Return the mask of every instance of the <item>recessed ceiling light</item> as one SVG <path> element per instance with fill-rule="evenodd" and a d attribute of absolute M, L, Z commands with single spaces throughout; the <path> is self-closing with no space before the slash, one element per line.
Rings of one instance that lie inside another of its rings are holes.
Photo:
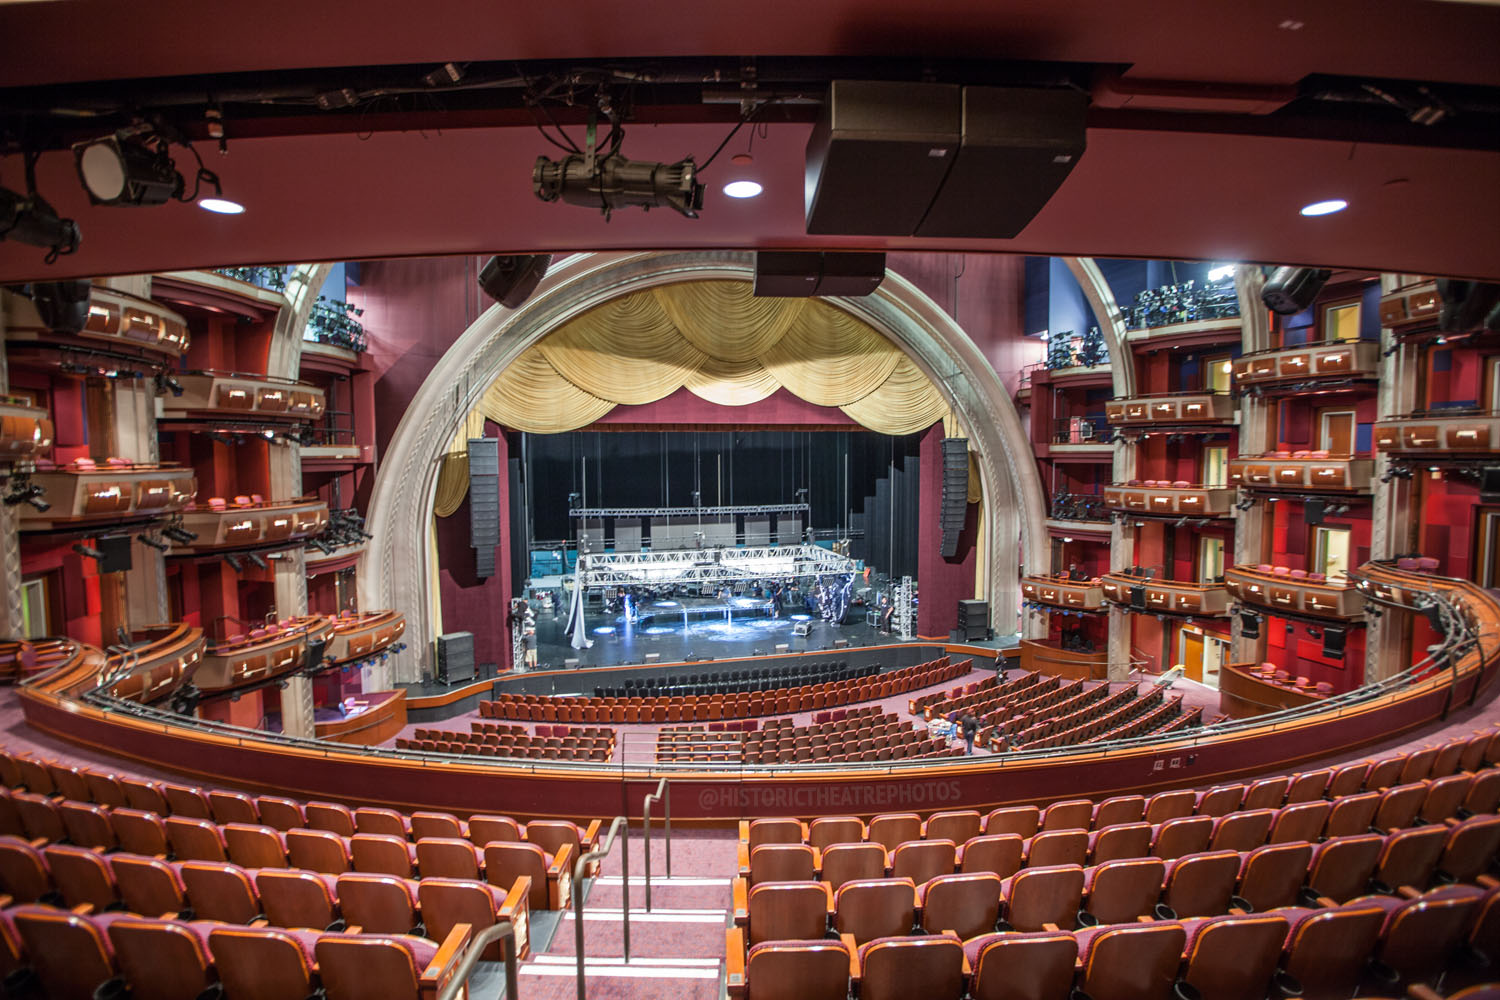
<path fill-rule="evenodd" d="M 724 187 L 724 193 L 730 197 L 741 199 L 752 198 L 762 193 L 763 188 L 760 183 L 749 180 L 738 180 L 727 183 Z"/>
<path fill-rule="evenodd" d="M 1339 212 L 1347 208 L 1348 202 L 1343 199 L 1329 199 L 1309 204 L 1300 209 L 1300 214 L 1307 217 L 1327 215 Z"/>
<path fill-rule="evenodd" d="M 230 215 L 241 214 L 245 211 L 244 206 L 237 202 L 220 197 L 199 198 L 197 203 L 200 208 L 214 213 Z"/>

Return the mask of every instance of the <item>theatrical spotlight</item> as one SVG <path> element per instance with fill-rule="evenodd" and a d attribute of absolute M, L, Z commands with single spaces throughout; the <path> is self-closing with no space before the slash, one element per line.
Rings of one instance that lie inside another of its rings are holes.
<path fill-rule="evenodd" d="M 590 155 L 572 153 L 555 162 L 544 156 L 539 156 L 533 169 L 533 189 L 538 198 L 546 202 L 561 201 L 582 206 L 599 208 L 607 220 L 614 209 L 637 206 L 646 210 L 664 205 L 689 218 L 697 218 L 703 202 L 704 186 L 696 181 L 697 168 L 691 157 L 673 164 L 629 160 L 617 152 L 597 159 Z"/>
<path fill-rule="evenodd" d="M 84 557 L 93 559 L 97 561 L 101 561 L 105 559 L 104 553 L 97 549 L 82 543 L 75 543 L 71 547 L 74 552 Z"/>
<path fill-rule="evenodd" d="M 170 550 L 171 546 L 169 543 L 153 535 L 147 534 L 142 534 L 137 536 L 138 540 L 143 544 L 162 552 L 166 552 Z"/>
<path fill-rule="evenodd" d="M 161 529 L 161 534 L 172 541 L 182 544 L 190 544 L 196 540 L 199 535 L 177 525 L 169 525 Z"/>
<path fill-rule="evenodd" d="M 247 557 L 251 563 L 260 569 L 265 570 L 270 567 L 266 559 L 257 553 L 248 553 Z"/>
<path fill-rule="evenodd" d="M 185 181 L 173 162 L 165 140 L 151 133 L 137 130 L 124 130 L 102 138 L 76 144 L 73 148 L 78 175 L 92 203 L 102 205 L 158 205 L 181 196 Z"/>
<path fill-rule="evenodd" d="M 9 493 L 0 498 L 6 506 L 15 506 L 26 502 L 39 512 L 45 512 L 50 509 L 51 504 L 43 499 L 46 491 L 41 485 L 32 483 L 24 476 L 14 476 L 11 480 Z"/>
<path fill-rule="evenodd" d="M 234 554 L 227 554 L 223 556 L 224 561 L 237 573 L 243 572 L 243 563 L 240 557 Z"/>
<path fill-rule="evenodd" d="M 77 250 L 81 239 L 78 227 L 74 220 L 61 218 L 45 199 L 34 193 L 23 195 L 0 187 L 0 240 L 12 240 L 48 250 L 46 262 L 50 263 L 58 256 L 72 253 Z"/>
<path fill-rule="evenodd" d="M 1331 270 L 1283 266 L 1276 269 L 1262 288 L 1261 297 L 1263 304 L 1273 312 L 1282 315 L 1292 315 L 1307 309 L 1312 303 L 1325 282 L 1331 277 Z"/>
<path fill-rule="evenodd" d="M 159 396 L 164 396 L 170 391 L 174 397 L 181 397 L 184 392 L 184 387 L 176 378 L 164 372 L 158 372 L 153 379 L 155 393 Z"/>

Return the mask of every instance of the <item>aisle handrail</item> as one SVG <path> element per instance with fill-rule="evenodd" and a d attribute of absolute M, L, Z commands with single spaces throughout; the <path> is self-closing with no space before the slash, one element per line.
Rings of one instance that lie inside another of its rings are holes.
<path fill-rule="evenodd" d="M 622 815 L 613 819 L 603 844 L 594 850 L 582 854 L 575 863 L 572 891 L 575 925 L 576 979 L 578 1000 L 587 1000 L 585 970 L 585 947 L 583 901 L 583 880 L 590 862 L 603 859 L 611 852 L 617 834 L 622 834 L 622 911 L 624 960 L 628 965 L 630 956 L 630 932 L 628 818 Z"/>
<path fill-rule="evenodd" d="M 660 779 L 656 791 L 646 796 L 643 805 L 644 822 L 645 888 L 646 912 L 651 912 L 652 904 L 651 869 L 651 824 L 653 803 L 659 801 L 664 805 L 664 828 L 666 871 L 666 879 L 671 879 L 670 784 L 666 776 Z"/>
<path fill-rule="evenodd" d="M 463 957 L 452 971 L 447 982 L 438 995 L 437 1000 L 455 1000 L 466 988 L 480 957 L 490 944 L 502 938 L 509 939 L 503 949 L 506 984 L 505 997 L 509 1000 L 515 1000 L 518 996 L 518 965 L 514 942 L 515 930 L 513 923 L 506 921 L 496 923 L 485 929 L 472 939 Z"/>

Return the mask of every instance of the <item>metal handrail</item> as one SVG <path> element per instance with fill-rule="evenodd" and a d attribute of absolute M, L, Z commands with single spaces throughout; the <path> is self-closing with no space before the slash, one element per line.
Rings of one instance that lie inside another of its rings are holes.
<path fill-rule="evenodd" d="M 514 946 L 515 927 L 510 921 L 498 922 L 483 930 L 471 940 L 469 947 L 438 995 L 437 1000 L 454 1000 L 466 989 L 468 980 L 485 949 L 496 940 L 504 938 L 511 939 L 503 950 L 506 982 L 505 998 L 512 1000 L 518 996 L 518 970 L 516 950 Z"/>
<path fill-rule="evenodd" d="M 643 805 L 644 820 L 645 890 L 646 909 L 648 913 L 652 911 L 651 862 L 651 833 L 652 803 L 662 801 L 664 808 L 664 830 L 667 880 L 671 878 L 670 799 L 670 785 L 667 777 L 662 777 L 659 782 L 656 791 L 646 796 Z"/>
<path fill-rule="evenodd" d="M 622 866 L 622 912 L 624 960 L 628 965 L 630 954 L 630 930 L 628 834 L 628 818 L 622 815 L 613 819 L 603 845 L 595 850 L 582 854 L 575 863 L 572 890 L 575 923 L 576 981 L 578 1000 L 586 1000 L 585 951 L 582 882 L 589 863 L 607 856 L 612 848 L 616 835 L 623 831 Z M 508 999 L 515 994 L 507 992 Z"/>

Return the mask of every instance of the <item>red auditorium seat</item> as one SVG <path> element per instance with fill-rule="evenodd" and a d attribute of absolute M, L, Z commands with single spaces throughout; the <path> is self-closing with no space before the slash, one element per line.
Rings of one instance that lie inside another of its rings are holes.
<path fill-rule="evenodd" d="M 1425 889 L 1431 881 L 1447 840 L 1447 829 L 1442 826 L 1431 826 L 1400 831 L 1387 836 L 1374 876 L 1377 881 L 1393 889 L 1411 887 L 1419 891 Z"/>
<path fill-rule="evenodd" d="M 62 841 L 67 839 L 66 827 L 54 801 L 45 795 L 19 791 L 11 796 L 15 806 L 26 838 L 49 842 Z"/>
<path fill-rule="evenodd" d="M 334 875 L 351 870 L 351 864 L 349 840 L 327 831 L 295 828 L 285 832 L 289 865 L 295 867 Z"/>
<path fill-rule="evenodd" d="M 1041 830 L 1046 831 L 1087 829 L 1091 820 L 1094 807 L 1092 800 L 1084 799 L 1077 799 L 1055 802 L 1047 806 L 1041 817 Z"/>
<path fill-rule="evenodd" d="M 170 807 L 159 783 L 147 780 L 121 777 L 120 782 L 125 790 L 128 808 L 164 815 L 170 811 Z"/>
<path fill-rule="evenodd" d="M 1026 862 L 1028 867 L 1040 867 L 1070 864 L 1081 866 L 1087 861 L 1089 835 L 1082 829 L 1064 829 L 1040 832 L 1026 842 Z"/>
<path fill-rule="evenodd" d="M 331 928 L 338 918 L 338 910 L 332 891 L 333 879 L 298 870 L 265 869 L 255 874 L 255 884 L 264 914 L 272 925 L 283 928 L 321 930 Z"/>
<path fill-rule="evenodd" d="M 526 917 L 526 903 L 530 889 L 528 880 L 519 881 L 508 894 L 500 889 L 486 884 L 442 878 L 422 879 L 418 886 L 418 897 L 428 938 L 443 941 L 456 924 L 468 923 L 476 936 L 498 922 L 509 921 L 517 924 L 515 943 L 518 958 L 526 958 L 528 943 L 523 929 L 530 924 Z M 490 945 L 481 955 L 485 961 L 502 961 L 504 956 L 505 941 L 499 940 Z"/>
<path fill-rule="evenodd" d="M 1168 860 L 1208 850 L 1215 820 L 1207 816 L 1190 816 L 1167 820 L 1159 825 L 1154 832 L 1151 853 L 1156 856 Z"/>
<path fill-rule="evenodd" d="M 80 769 L 55 762 L 48 762 L 45 766 L 51 779 L 55 792 L 63 798 L 75 801 L 88 801 L 90 797 L 87 780 Z"/>
<path fill-rule="evenodd" d="M 844 943 L 828 942 L 768 942 L 752 946 L 740 975 L 732 966 L 729 973 L 729 996 L 734 1000 L 845 1000 L 849 992 L 851 963 L 855 960 Z"/>
<path fill-rule="evenodd" d="M 1473 882 L 1486 873 L 1500 852 L 1500 817 L 1491 815 L 1474 817 L 1459 824 L 1450 831 L 1437 865 L 1438 872 L 1444 877 L 1460 882 Z"/>
<path fill-rule="evenodd" d="M 207 796 L 201 788 L 173 783 L 164 783 L 161 787 L 172 815 L 176 816 L 207 820 L 212 820 L 212 809 Z"/>
<path fill-rule="evenodd" d="M 184 884 L 176 868 L 160 860 L 153 858 L 119 855 L 111 858 L 111 867 L 121 899 L 128 911 L 145 916 L 175 917 L 186 908 L 186 893 Z"/>
<path fill-rule="evenodd" d="M 356 835 L 348 839 L 353 869 L 361 872 L 393 875 L 398 877 L 409 878 L 415 875 L 416 847 L 401 838 L 379 835 Z"/>
<path fill-rule="evenodd" d="M 31 904 L 15 907 L 10 914 L 30 961 L 30 967 L 43 994 L 51 1000 L 90 1000 L 104 983 L 116 975 L 110 946 L 102 931 L 93 922 L 68 912 Z"/>
<path fill-rule="evenodd" d="M 204 819 L 176 816 L 170 816 L 165 819 L 166 832 L 174 857 L 178 860 L 195 860 L 221 862 L 228 861 L 227 847 L 222 831 L 212 822 Z"/>
<path fill-rule="evenodd" d="M 1084 886 L 1087 899 L 1085 910 L 1101 923 L 1119 923 L 1132 921 L 1139 917 L 1151 916 L 1165 880 L 1165 863 L 1155 857 L 1106 862 L 1087 871 Z"/>
<path fill-rule="evenodd" d="M 1227 911 L 1234 891 L 1241 862 L 1237 852 L 1219 851 L 1185 856 L 1168 863 L 1163 900 L 1180 918 L 1220 915 Z"/>
<path fill-rule="evenodd" d="M 1172 995 L 1172 985 L 1184 949 L 1185 935 L 1183 927 L 1175 922 L 1087 928 L 1077 933 L 1079 958 L 1082 968 L 1080 988 L 1095 1000 L 1168 1000 Z"/>
<path fill-rule="evenodd" d="M 1010 877 L 1022 867 L 1024 848 L 1024 841 L 1017 833 L 987 834 L 972 838 L 959 847 L 957 854 L 957 860 L 963 873 L 990 872 L 1002 878 Z"/>
<path fill-rule="evenodd" d="M 1471 815 L 1495 813 L 1500 809 L 1500 768 L 1490 768 L 1476 774 L 1463 803 L 1463 809 Z"/>
<path fill-rule="evenodd" d="M 1073 934 L 1052 932 L 1032 933 L 995 933 L 967 940 L 963 948 L 974 972 L 971 1000 L 1068 1000 L 1073 986 L 1077 947 Z"/>
<path fill-rule="evenodd" d="M 1400 782 L 1400 778 L 1405 762 L 1404 754 L 1380 759 L 1367 763 L 1368 768 L 1361 787 L 1368 791 L 1381 791 L 1395 786 Z"/>
<path fill-rule="evenodd" d="M 397 934 L 413 933 L 419 922 L 416 882 L 388 876 L 348 872 L 337 876 L 335 884 L 342 918 L 351 926 L 360 926 L 366 933 Z"/>
<path fill-rule="evenodd" d="M 915 887 L 910 879 L 887 878 L 846 882 L 834 895 L 835 927 L 839 934 L 851 934 L 857 945 L 882 937 L 902 936 L 910 931 L 914 925 L 916 896 Z"/>
<path fill-rule="evenodd" d="M 1246 791 L 1242 807 L 1246 809 L 1277 809 L 1284 803 L 1290 786 L 1289 776 L 1275 776 L 1254 781 Z"/>
<path fill-rule="evenodd" d="M 987 873 L 953 874 L 936 877 L 918 887 L 918 902 L 922 912 L 922 927 L 928 934 L 936 934 L 946 930 L 954 931 L 963 940 L 993 931 L 999 916 L 1001 880 L 997 875 Z"/>
<path fill-rule="evenodd" d="M 1390 788 L 1381 796 L 1370 826 L 1376 829 L 1390 832 L 1411 826 L 1416 820 L 1427 792 L 1427 784 L 1413 783 Z"/>
<path fill-rule="evenodd" d="M 197 919 L 215 920 L 236 924 L 248 924 L 261 914 L 259 896 L 249 874 L 239 867 L 231 864 L 193 861 L 183 863 L 177 868 L 187 895 Z"/>
<path fill-rule="evenodd" d="M 1288 932 L 1288 920 L 1275 914 L 1235 915 L 1190 921 L 1184 927 L 1186 938 L 1186 967 L 1183 979 L 1198 990 L 1203 997 L 1215 1000 L 1260 1000 L 1267 996 Z"/>
<path fill-rule="evenodd" d="M 1026 839 L 1036 834 L 1040 824 L 1040 810 L 1034 806 L 999 808 L 990 812 L 986 818 L 984 828 L 985 834 L 999 834 L 1014 833 Z"/>
<path fill-rule="evenodd" d="M 219 824 L 239 823 L 250 824 L 260 824 L 262 820 L 255 803 L 249 796 L 239 793 L 220 790 L 209 790 L 208 797 L 212 819 Z"/>
<path fill-rule="evenodd" d="M 115 808 L 110 813 L 110 823 L 122 851 L 140 855 L 165 857 L 169 851 L 166 827 L 159 815 L 131 808 Z"/>
<path fill-rule="evenodd" d="M 37 847 L 19 838 L 6 836 L 0 838 L 0 890 L 19 903 L 33 903 L 54 889 L 44 856 Z"/>
<path fill-rule="evenodd" d="M 586 849 L 592 849 L 597 837 L 599 821 L 592 821 L 586 830 L 568 820 L 534 820 L 526 824 L 525 837 L 528 842 L 536 843 L 555 859 L 566 846 L 571 858 L 578 859 Z"/>
<path fill-rule="evenodd" d="M 467 839 L 471 836 L 468 827 L 454 816 L 438 812 L 419 811 L 411 813 L 409 825 L 400 836 L 409 836 L 415 840 L 427 838 L 456 838 Z M 484 846 L 476 842 L 476 846 Z"/>
<path fill-rule="evenodd" d="M 846 816 L 817 817 L 808 825 L 807 840 L 810 845 L 820 851 L 825 850 L 830 844 L 859 842 L 865 840 L 865 830 L 864 823 L 856 817 Z"/>
<path fill-rule="evenodd" d="M 314 990 L 312 970 L 314 933 L 276 930 L 267 928 L 214 928 L 209 935 L 209 947 L 227 997 L 288 998 L 309 996 Z"/>
<path fill-rule="evenodd" d="M 1281 907 L 1295 905 L 1299 891 L 1308 873 L 1313 852 L 1311 844 L 1280 844 L 1261 846 L 1245 854 L 1240 873 L 1238 895 L 1249 902 L 1255 911 L 1262 912 Z"/>
<path fill-rule="evenodd" d="M 1299 773 L 1291 781 L 1286 790 L 1285 804 L 1289 806 L 1309 802 L 1322 800 L 1333 773 L 1330 768 L 1312 771 Z"/>
<path fill-rule="evenodd" d="M 1090 856 L 1094 864 L 1123 859 L 1144 857 L 1150 853 L 1150 844 L 1153 832 L 1152 826 L 1144 821 L 1118 824 L 1098 830 L 1089 835 L 1089 846 Z"/>
<path fill-rule="evenodd" d="M 1093 814 L 1092 825 L 1094 829 L 1099 830 L 1115 825 L 1139 823 L 1144 819 L 1146 800 L 1142 795 L 1113 796 L 1100 802 Z"/>
<path fill-rule="evenodd" d="M 762 882 L 812 880 L 818 865 L 817 850 L 805 844 L 765 844 L 750 850 L 748 870 L 742 872 L 752 886 Z"/>
<path fill-rule="evenodd" d="M 920 817 L 914 813 L 893 813 L 876 815 L 870 820 L 866 840 L 883 844 L 887 851 L 893 852 L 901 843 L 920 839 L 922 824 Z"/>
<path fill-rule="evenodd" d="M 1477 913 L 1483 891 L 1474 887 L 1456 886 L 1435 892 L 1418 899 L 1405 900 L 1388 897 L 1372 897 L 1369 902 L 1380 906 L 1386 914 L 1376 957 L 1399 975 L 1403 984 L 1428 981 L 1432 977 L 1441 973 L 1453 962 Z"/>
<path fill-rule="evenodd" d="M 357 831 L 354 814 L 349 808 L 341 804 L 325 802 L 309 801 L 303 807 L 306 826 L 313 829 L 325 830 L 346 837 L 353 837 Z"/>
<path fill-rule="evenodd" d="M 917 886 L 935 877 L 954 873 L 955 865 L 956 845 L 950 840 L 916 840 L 899 844 L 891 856 L 891 876 L 910 878 Z"/>
<path fill-rule="evenodd" d="M 1373 952 L 1385 918 L 1385 910 L 1379 906 L 1361 901 L 1333 909 L 1284 911 L 1291 926 L 1282 969 L 1302 984 L 1306 996 L 1347 995 L 1359 984 L 1370 956 Z"/>
<path fill-rule="evenodd" d="M 821 853 L 822 879 L 835 891 L 846 882 L 884 877 L 887 866 L 887 853 L 881 844 L 862 842 L 833 844 Z"/>
<path fill-rule="evenodd" d="M 87 905 L 99 913 L 119 901 L 119 896 L 114 877 L 106 860 L 99 852 L 83 847 L 64 845 L 50 845 L 43 851 L 45 862 L 53 884 L 61 895 L 64 905 L 70 908 Z"/>
<path fill-rule="evenodd" d="M 1471 778 L 1467 775 L 1447 775 L 1433 780 L 1425 786 L 1425 793 L 1416 819 L 1424 824 L 1439 823 L 1450 817 L 1456 816 L 1471 783 Z"/>
<path fill-rule="evenodd" d="M 568 900 L 562 897 L 559 883 L 571 881 L 561 871 L 551 870 L 553 862 L 541 847 L 527 843 L 511 843 L 496 841 L 483 848 L 486 876 L 490 884 L 506 890 L 524 875 L 530 879 L 529 908 L 533 910 L 559 909 L 568 906 Z"/>
<path fill-rule="evenodd" d="M 1024 869 L 1002 882 L 1002 896 L 1005 901 L 1004 921 L 1016 930 L 1027 931 L 1043 930 L 1049 924 L 1062 929 L 1073 929 L 1077 913 L 1081 906 L 1084 878 L 1083 868 L 1073 865 Z"/>
<path fill-rule="evenodd" d="M 87 798 L 100 806 L 113 809 L 127 804 L 125 789 L 119 778 L 112 774 L 90 770 L 84 773 L 89 793 Z"/>
<path fill-rule="evenodd" d="M 326 934 L 318 938 L 315 949 L 321 983 L 327 1000 L 403 1000 L 434 992 L 438 984 L 436 979 L 424 982 L 424 971 L 438 954 L 438 946 L 432 942 L 410 937 L 379 937 Z"/>
<path fill-rule="evenodd" d="M 288 863 L 285 841 L 282 834 L 267 825 L 230 823 L 221 828 L 230 861 L 245 868 L 275 868 L 286 867 Z"/>
<path fill-rule="evenodd" d="M 1196 803 L 1196 793 L 1185 790 L 1160 792 L 1150 797 L 1146 804 L 1145 821 L 1155 826 L 1172 819 L 1177 819 L 1192 816 Z"/>
<path fill-rule="evenodd" d="M 1244 784 L 1231 784 L 1233 785 L 1218 786 L 1201 793 L 1196 804 L 1196 812 L 1201 815 L 1218 817 L 1239 809 L 1243 801 L 1246 790 Z"/>
<path fill-rule="evenodd" d="M 207 948 L 207 930 L 172 921 L 123 916 L 109 922 L 107 932 L 117 965 L 136 996 L 174 1000 L 197 997 L 210 990 L 217 980 Z"/>
<path fill-rule="evenodd" d="M 51 796 L 56 790 L 51 773 L 44 762 L 28 756 L 20 755 L 12 758 L 19 773 L 16 784 L 34 795 Z"/>
<path fill-rule="evenodd" d="M 361 834 L 374 834 L 398 837 L 404 839 L 413 836 L 412 827 L 406 816 L 394 810 L 385 808 L 359 807 L 354 810 L 355 832 Z"/>
<path fill-rule="evenodd" d="M 479 880 L 481 876 L 480 867 L 481 854 L 479 849 L 466 839 L 450 838 L 427 838 L 416 842 L 418 867 L 423 877 L 435 876 L 449 878 Z"/>
<path fill-rule="evenodd" d="M 1315 842 L 1321 839 L 1323 829 L 1332 810 L 1332 803 L 1325 801 L 1310 801 L 1288 805 L 1278 810 L 1267 839 L 1268 843 L 1301 842 Z"/>
<path fill-rule="evenodd" d="M 1325 794 L 1331 799 L 1354 794 L 1362 791 L 1369 766 L 1367 762 L 1344 765 L 1334 769 L 1329 779 Z"/>
<path fill-rule="evenodd" d="M 303 827 L 306 821 L 304 812 L 301 804 L 292 800 L 273 796 L 260 796 L 255 801 L 261 822 L 283 832 Z"/>
<path fill-rule="evenodd" d="M 523 839 L 520 825 L 514 820 L 508 817 L 489 815 L 473 815 L 468 818 L 469 839 L 477 846 L 483 847 L 488 844 L 496 841 L 517 842 Z"/>
<path fill-rule="evenodd" d="M 57 811 L 66 831 L 66 839 L 76 845 L 101 850 L 111 850 L 117 847 L 117 840 L 110 824 L 108 814 L 99 807 L 87 802 L 59 801 L 57 805 Z"/>
<path fill-rule="evenodd" d="M 918 995 L 937 1000 L 958 1000 L 962 996 L 965 976 L 963 947 L 958 937 L 930 935 L 880 938 L 860 946 L 857 953 L 860 972 L 859 996 L 864 1000 L 901 1000 Z"/>
<path fill-rule="evenodd" d="M 829 892 L 822 884 L 810 882 L 767 882 L 751 888 L 747 896 L 736 903 L 735 922 L 745 928 L 750 946 L 767 941 L 818 940 L 825 936 L 829 903 Z"/>
<path fill-rule="evenodd" d="M 1265 844 L 1275 815 L 1275 809 L 1255 809 L 1226 814 L 1215 820 L 1208 850 L 1232 850 L 1247 852 Z"/>

